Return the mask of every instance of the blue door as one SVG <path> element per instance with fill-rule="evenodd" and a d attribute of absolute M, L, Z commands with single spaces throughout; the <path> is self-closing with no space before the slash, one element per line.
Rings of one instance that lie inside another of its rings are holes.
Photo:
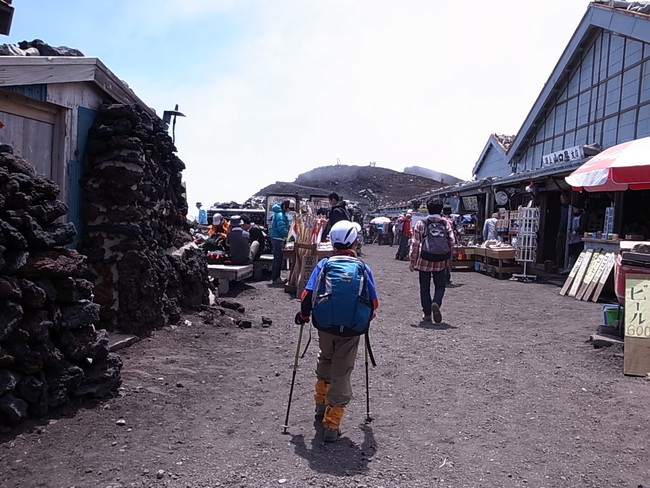
<path fill-rule="evenodd" d="M 81 210 L 84 199 L 84 193 L 81 181 L 84 174 L 86 159 L 86 146 L 88 138 L 88 133 L 98 112 L 84 107 L 78 107 L 77 124 L 77 145 L 74 152 L 74 157 L 68 163 L 68 205 L 69 207 L 68 220 L 74 223 L 77 231 L 77 234 L 71 247 L 76 247 L 80 237 L 84 231 L 84 223 L 81 218 Z"/>

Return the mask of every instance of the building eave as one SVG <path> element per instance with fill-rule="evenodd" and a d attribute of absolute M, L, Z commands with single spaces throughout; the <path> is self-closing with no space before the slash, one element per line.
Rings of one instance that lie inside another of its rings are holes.
<path fill-rule="evenodd" d="M 102 63 L 98 58 L 90 57 L 66 56 L 0 56 L 0 87 L 45 84 L 70 83 L 78 83 L 89 82 L 95 85 L 117 103 L 131 104 L 135 103 L 139 105 L 150 114 L 157 117 L 155 111 L 141 100 L 131 89 Z"/>

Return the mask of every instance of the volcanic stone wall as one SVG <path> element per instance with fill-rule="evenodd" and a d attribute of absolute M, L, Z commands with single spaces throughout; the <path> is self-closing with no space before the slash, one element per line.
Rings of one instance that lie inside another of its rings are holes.
<path fill-rule="evenodd" d="M 0 426 L 17 424 L 28 416 L 43 416 L 51 409 L 67 403 L 71 398 L 85 396 L 100 398 L 112 394 L 120 384 L 121 359 L 117 354 L 109 353 L 107 332 L 93 327 L 99 317 L 99 305 L 93 302 L 93 275 L 84 263 L 85 257 L 76 251 L 64 247 L 72 242 L 76 232 L 73 224 L 59 221 L 68 211 L 67 205 L 57 199 L 59 188 L 50 180 L 37 174 L 31 165 L 14 154 L 11 146 L 0 144 Z"/>
<path fill-rule="evenodd" d="M 208 303 L 208 277 L 205 256 L 192 242 L 186 217 L 187 207 L 182 180 L 183 163 L 175 154 L 176 150 L 163 124 L 136 105 L 111 104 L 103 106 L 89 134 L 87 147 L 88 165 L 84 181 L 86 203 L 82 215 L 85 225 L 78 249 L 88 257 L 89 265 L 99 274 L 95 284 L 95 301 L 101 305 L 100 323 L 109 330 L 117 330 L 140 335 L 178 320 L 182 311 L 194 310 Z"/>

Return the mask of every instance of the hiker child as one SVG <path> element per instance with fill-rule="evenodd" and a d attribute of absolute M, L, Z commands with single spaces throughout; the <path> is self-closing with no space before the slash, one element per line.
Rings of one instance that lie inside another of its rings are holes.
<path fill-rule="evenodd" d="M 296 314 L 295 323 L 302 324 L 309 322 L 311 313 L 314 325 L 318 329 L 319 349 L 316 371 L 317 381 L 315 386 L 316 418 L 322 417 L 325 442 L 335 442 L 340 435 L 340 425 L 345 408 L 352 398 L 350 377 L 355 364 L 360 336 L 366 332 L 378 306 L 378 300 L 373 276 L 370 268 L 357 258 L 358 235 L 361 229 L 358 223 L 342 220 L 332 226 L 329 237 L 335 250 L 333 257 L 321 259 L 313 271 L 301 297 L 301 310 Z"/>
<path fill-rule="evenodd" d="M 444 204 L 437 198 L 427 202 L 428 215 L 426 219 L 418 221 L 413 230 L 413 238 L 411 243 L 409 271 L 413 272 L 417 269 L 419 277 L 420 298 L 423 315 L 422 321 L 433 321 L 438 324 L 442 321 L 441 306 L 447 283 L 446 271 L 454 244 L 453 230 L 451 224 L 440 215 Z M 433 278 L 434 293 L 432 298 L 431 291 L 431 282 Z"/>

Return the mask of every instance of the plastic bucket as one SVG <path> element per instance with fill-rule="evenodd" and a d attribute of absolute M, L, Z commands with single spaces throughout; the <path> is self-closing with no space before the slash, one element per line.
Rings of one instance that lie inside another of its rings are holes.
<path fill-rule="evenodd" d="M 603 307 L 603 315 L 604 325 L 615 326 L 617 321 L 622 322 L 623 318 L 623 307 L 616 304 L 604 304 Z"/>

